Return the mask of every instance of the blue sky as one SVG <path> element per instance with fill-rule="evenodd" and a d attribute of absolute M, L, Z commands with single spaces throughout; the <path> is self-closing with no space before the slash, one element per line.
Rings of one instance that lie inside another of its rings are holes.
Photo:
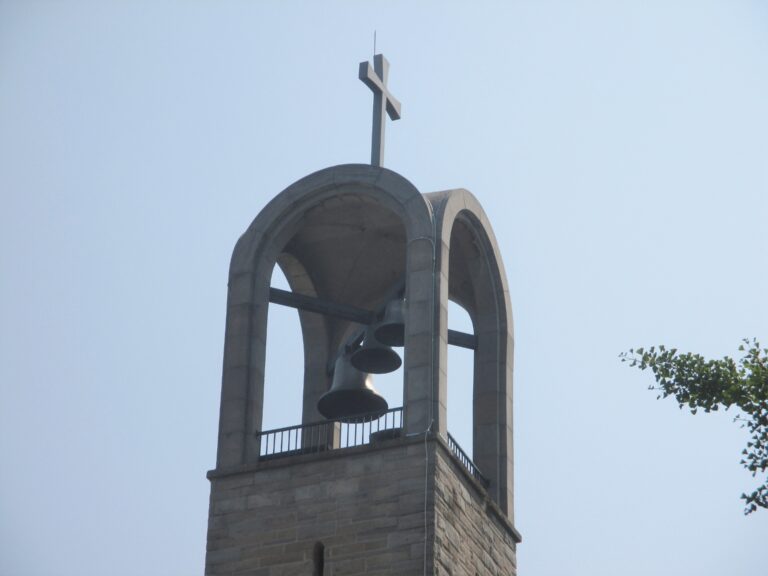
<path fill-rule="evenodd" d="M 462 187 L 477 195 L 491 219 L 505 260 L 515 319 L 516 524 L 525 539 L 518 550 L 520 576 L 709 575 L 754 576 L 765 572 L 768 511 L 743 517 L 739 495 L 757 482 L 738 465 L 748 435 L 725 414 L 691 416 L 647 390 L 650 376 L 627 368 L 616 357 L 630 347 L 661 342 L 712 356 L 735 355 L 741 338 L 755 336 L 768 344 L 768 199 L 768 8 L 763 2 L 713 1 L 311 2 L 190 1 L 112 2 L 0 1 L 0 575 L 191 575 L 203 572 L 209 486 L 204 473 L 214 466 L 228 261 L 234 242 L 270 198 L 309 172 L 336 164 L 369 160 L 371 92 L 357 79 L 357 64 L 371 57 L 373 31 L 391 64 L 390 88 L 403 104 L 403 120 L 388 125 L 385 163 L 425 192 Z M 268 422 L 276 426 L 296 423 L 299 343 L 295 312 L 274 310 L 269 355 Z M 465 447 L 471 446 L 466 400 L 469 356 L 456 350 L 449 359 L 449 428 Z M 397 382 L 384 378 L 376 385 L 396 403 Z M 462 328 L 458 312 L 449 321 Z"/>

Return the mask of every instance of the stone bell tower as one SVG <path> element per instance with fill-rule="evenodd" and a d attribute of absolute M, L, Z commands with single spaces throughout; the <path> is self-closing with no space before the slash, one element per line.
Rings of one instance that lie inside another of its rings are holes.
<path fill-rule="evenodd" d="M 464 189 L 422 194 L 405 177 L 382 167 L 384 113 L 398 119 L 401 107 L 386 90 L 387 60 L 377 54 L 373 66 L 361 63 L 360 76 L 375 94 L 372 165 L 337 165 L 304 177 L 278 194 L 260 213 L 237 242 L 230 263 L 217 462 L 208 474 L 211 484 L 206 575 L 294 575 L 515 575 L 518 536 L 513 521 L 512 379 L 513 338 L 511 308 L 505 273 L 489 220 L 475 197 Z M 298 308 L 304 346 L 304 383 L 302 423 L 278 430 L 262 429 L 263 387 L 273 385 L 264 378 L 267 318 L 270 304 Z M 474 349 L 473 405 L 466 415 L 473 421 L 473 460 L 453 440 L 446 427 L 448 345 Z M 402 346 L 403 407 L 389 407 L 377 393 L 368 374 L 395 370 L 401 362 L 397 347 Z M 448 300 L 461 304 L 472 318 L 473 335 L 447 330 Z M 269 287 L 275 264 L 285 273 L 290 292 Z"/>

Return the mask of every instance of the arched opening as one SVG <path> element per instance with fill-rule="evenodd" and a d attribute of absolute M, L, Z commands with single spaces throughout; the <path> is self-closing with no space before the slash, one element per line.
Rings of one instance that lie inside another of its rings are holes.
<path fill-rule="evenodd" d="M 403 403 L 403 368 L 382 375 L 377 367 L 366 370 L 355 361 L 365 327 L 377 323 L 387 303 L 403 297 L 405 286 L 405 226 L 399 216 L 373 198 L 353 192 L 339 195 L 307 208 L 282 236 L 283 240 L 276 246 L 276 265 L 272 272 L 265 356 L 266 360 L 262 428 L 275 446 L 274 451 L 308 449 L 345 444 L 343 425 L 340 432 L 316 428 L 315 423 L 343 419 L 347 405 L 367 413 L 370 395 L 356 403 L 350 401 L 350 386 L 363 372 L 375 373 L 362 388 L 352 388 L 365 396 L 371 379 L 379 395 L 373 394 L 379 409 L 400 408 Z M 390 415 L 389 427 L 400 426 L 401 413 Z M 362 431 L 354 428 L 350 444 L 359 444 Z M 370 423 L 365 434 L 378 430 L 383 425 Z M 349 359 L 341 373 L 337 360 L 341 357 Z M 290 431 L 273 430 L 287 426 L 295 427 Z M 310 428 L 298 430 L 299 424 Z M 401 349 L 395 352 L 403 359 Z M 343 386 L 333 387 L 339 381 Z"/>
<path fill-rule="evenodd" d="M 371 314 L 389 302 L 393 290 L 408 278 L 406 297 L 420 306 L 406 309 L 409 349 L 418 348 L 421 354 L 405 356 L 407 367 L 393 378 L 408 380 L 399 386 L 384 384 L 390 402 L 399 405 L 401 392 L 409 406 L 404 426 L 407 431 L 423 429 L 434 396 L 422 393 L 436 367 L 429 363 L 430 318 L 415 311 L 428 306 L 433 297 L 429 289 L 430 249 L 433 221 L 429 205 L 412 184 L 394 172 L 362 165 L 346 165 L 327 168 L 301 179 L 284 190 L 265 207 L 239 239 L 230 261 L 217 464 L 221 468 L 262 460 L 261 438 L 269 432 L 269 415 L 264 422 L 264 398 L 268 318 L 271 301 L 299 308 L 304 359 L 297 358 L 294 364 L 305 365 L 301 423 L 291 428 L 304 428 L 321 419 L 316 404 L 331 386 L 329 365 L 349 336 L 351 325 L 369 324 Z M 270 290 L 270 282 L 276 262 L 282 270 L 292 290 Z M 368 311 L 361 314 L 333 314 L 334 303 Z M 297 305 L 308 300 L 324 303 L 322 309 Z M 298 269 L 285 268 L 284 257 L 298 263 Z M 318 448 L 336 446 L 317 443 Z M 299 442 L 303 450 L 304 440 L 302 433 Z M 271 336 L 270 351 L 275 343 Z"/>
<path fill-rule="evenodd" d="M 463 446 L 469 435 L 464 431 L 454 429 L 465 455 L 471 454 L 471 471 L 487 485 L 491 497 L 506 511 L 511 498 L 511 385 L 512 337 L 508 298 L 498 252 L 482 212 L 467 208 L 458 212 L 451 222 L 449 250 L 448 299 L 462 306 L 472 319 L 474 338 L 472 388 L 472 402 L 464 407 L 462 418 L 471 421 L 471 444 Z M 455 366 L 451 370 L 454 381 L 457 375 Z M 446 402 L 449 411 L 453 401 Z"/>
<path fill-rule="evenodd" d="M 263 413 L 262 428 L 268 430 L 295 425 L 301 422 L 304 375 L 302 330 L 298 310 L 270 303 L 267 321 Z M 285 290 L 291 290 L 288 281 L 280 268 L 277 264 L 272 271 L 271 286 Z"/>
<path fill-rule="evenodd" d="M 480 248 L 472 226 L 460 215 L 453 223 L 450 236 L 448 310 L 448 329 L 475 335 L 477 326 L 473 320 L 482 304 L 478 302 L 478 284 L 483 283 L 485 279 L 481 277 L 487 274 L 487 269 L 484 265 L 484 257 Z M 449 433 L 469 458 L 475 459 L 476 414 L 475 395 L 477 383 L 476 378 L 476 350 L 455 346 L 448 346 L 447 427 Z"/>
<path fill-rule="evenodd" d="M 405 266 L 406 244 L 405 228 L 400 216 L 371 196 L 350 189 L 305 210 L 295 234 L 287 241 L 278 260 L 286 275 L 293 291 L 334 304 L 372 313 L 378 312 L 403 289 Z M 338 358 L 365 326 L 329 311 L 324 316 L 304 311 L 300 315 L 303 333 L 305 374 L 304 378 L 303 423 L 322 420 L 325 416 L 317 410 L 317 402 L 331 387 L 333 382 L 330 371 Z M 392 373 L 374 375 L 374 386 L 392 408 L 402 406 L 403 370 Z"/>
<path fill-rule="evenodd" d="M 448 346 L 447 369 L 447 430 L 469 457 L 473 457 L 473 419 L 472 408 L 473 404 L 474 350 L 458 346 Z M 474 331 L 470 314 L 460 305 L 453 301 L 449 301 L 448 310 L 448 329 L 454 330 L 473 335 Z"/>

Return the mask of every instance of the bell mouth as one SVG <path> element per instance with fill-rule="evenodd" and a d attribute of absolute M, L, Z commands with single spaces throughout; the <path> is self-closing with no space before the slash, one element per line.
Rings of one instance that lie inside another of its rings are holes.
<path fill-rule="evenodd" d="M 388 346 L 393 346 L 400 347 L 404 346 L 404 325 L 400 323 L 391 323 L 387 324 L 382 324 L 377 327 L 374 332 L 375 338 L 380 342 Z"/>
<path fill-rule="evenodd" d="M 367 348 L 363 347 L 351 355 L 351 364 L 358 370 L 362 372 L 376 374 L 384 374 L 392 372 L 398 369 L 402 363 L 400 356 L 392 350 L 379 348 Z"/>
<path fill-rule="evenodd" d="M 371 390 L 364 389 L 362 390 L 343 390 L 329 391 L 320 398 L 317 405 L 318 411 L 329 420 L 339 420 L 347 422 L 360 422 L 374 420 L 378 418 L 389 409 L 386 400 Z"/>

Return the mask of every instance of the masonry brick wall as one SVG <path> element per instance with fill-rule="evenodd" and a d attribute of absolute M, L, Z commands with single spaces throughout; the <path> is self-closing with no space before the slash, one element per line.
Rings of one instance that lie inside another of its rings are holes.
<path fill-rule="evenodd" d="M 481 487 L 475 483 L 441 440 L 412 438 L 312 455 L 290 456 L 235 470 L 212 472 L 206 575 L 293 576 L 313 575 L 313 551 L 317 541 L 325 546 L 325 576 L 422 576 L 426 567 L 426 574 L 445 576 L 516 576 L 515 544 L 512 529 Z"/>
<path fill-rule="evenodd" d="M 516 542 L 512 527 L 504 518 L 500 510 L 492 503 L 484 492 L 449 454 L 448 449 L 442 447 L 436 451 L 435 494 L 435 574 L 439 576 L 516 576 Z"/>
<path fill-rule="evenodd" d="M 211 474 L 212 481 L 206 566 L 206 575 L 292 576 L 313 574 L 313 548 L 318 540 L 325 545 L 325 576 L 363 575 L 370 576 L 423 574 L 425 531 L 425 448 L 423 442 L 392 441 L 380 446 L 368 446 L 314 455 L 296 456 L 261 463 L 249 470 L 218 476 L 216 472 Z M 432 524 L 429 520 L 427 539 L 431 541 Z"/>

